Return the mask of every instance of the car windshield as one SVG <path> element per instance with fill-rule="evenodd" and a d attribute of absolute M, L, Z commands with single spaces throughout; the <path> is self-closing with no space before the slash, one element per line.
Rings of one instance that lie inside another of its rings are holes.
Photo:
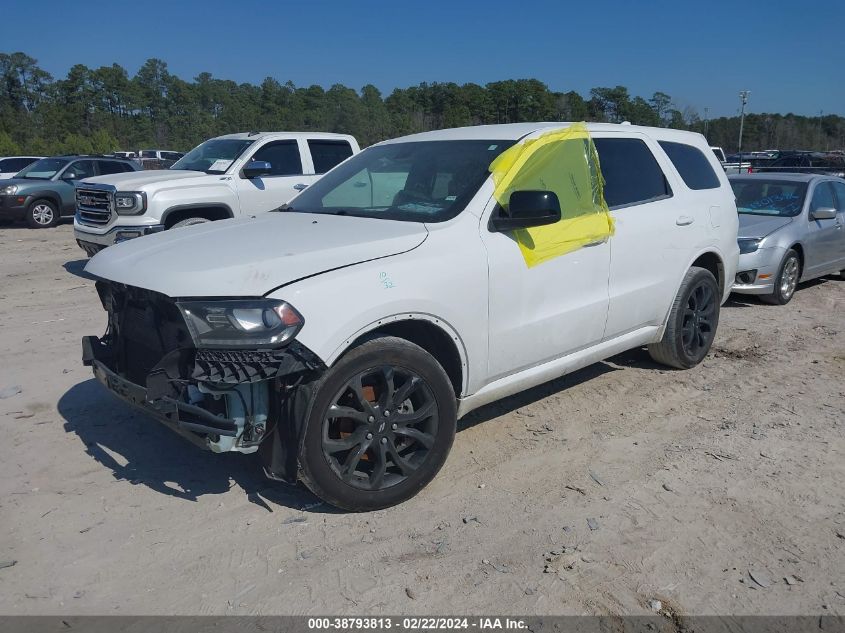
<path fill-rule="evenodd" d="M 68 160 L 53 158 L 48 158 L 39 160 L 25 168 L 16 175 L 16 178 L 39 179 L 50 179 L 68 164 Z"/>
<path fill-rule="evenodd" d="M 799 215 L 802 210 L 807 189 L 807 183 L 795 181 L 751 179 L 731 179 L 731 183 L 736 199 L 737 209 L 740 214 L 762 215 L 790 217 Z"/>
<path fill-rule="evenodd" d="M 236 139 L 213 139 L 203 143 L 192 150 L 170 167 L 170 169 L 200 171 L 210 174 L 224 174 L 231 165 L 249 146 L 253 144 L 254 140 Z"/>
<path fill-rule="evenodd" d="M 507 140 L 464 140 L 460 141 L 430 141 L 394 143 L 371 147 L 340 165 L 296 197 L 284 210 L 297 212 L 348 215 L 417 222 L 441 222 L 452 218 L 462 211 L 489 175 L 489 164 L 515 141 Z"/>

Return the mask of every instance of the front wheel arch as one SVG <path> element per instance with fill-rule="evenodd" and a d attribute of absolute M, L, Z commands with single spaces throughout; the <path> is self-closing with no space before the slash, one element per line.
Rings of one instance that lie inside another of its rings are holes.
<path fill-rule="evenodd" d="M 326 364 L 332 366 L 353 349 L 372 339 L 385 336 L 391 336 L 406 340 L 422 348 L 434 357 L 441 365 L 448 375 L 454 391 L 458 397 L 466 392 L 468 385 L 468 363 L 466 349 L 461 338 L 448 322 L 430 314 L 409 312 L 382 318 L 369 324 L 346 339 L 341 347 L 327 359 Z"/>

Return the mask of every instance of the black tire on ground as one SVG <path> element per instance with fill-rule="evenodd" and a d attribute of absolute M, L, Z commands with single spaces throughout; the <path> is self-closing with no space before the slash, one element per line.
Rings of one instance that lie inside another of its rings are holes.
<path fill-rule="evenodd" d="M 760 295 L 760 298 L 763 302 L 774 305 L 785 305 L 793 298 L 801 273 L 801 265 L 799 256 L 795 250 L 791 249 L 785 254 L 778 270 L 778 274 L 774 281 L 774 293 L 767 295 Z"/>
<path fill-rule="evenodd" d="M 187 218 L 176 223 L 170 227 L 171 229 L 194 225 L 209 222 L 208 218 L 196 217 L 190 217 L 192 218 Z"/>
<path fill-rule="evenodd" d="M 394 505 L 413 497 L 433 479 L 444 463 L 453 442 L 456 426 L 456 397 L 448 376 L 436 359 L 417 345 L 396 337 L 382 337 L 365 342 L 345 355 L 319 379 L 313 391 L 314 396 L 307 409 L 306 426 L 299 454 L 300 477 L 309 489 L 328 503 L 348 511 L 371 511 Z"/>
<path fill-rule="evenodd" d="M 45 199 L 40 199 L 32 202 L 27 209 L 26 216 L 26 222 L 32 228 L 49 228 L 57 225 L 60 220 L 60 216 L 57 207 L 52 201 Z"/>
<path fill-rule="evenodd" d="M 685 275 L 671 309 L 663 339 L 659 342 L 648 346 L 649 355 L 657 362 L 677 369 L 688 369 L 700 363 L 710 350 L 718 324 L 721 296 L 718 283 L 710 271 L 697 267 L 691 267 Z"/>

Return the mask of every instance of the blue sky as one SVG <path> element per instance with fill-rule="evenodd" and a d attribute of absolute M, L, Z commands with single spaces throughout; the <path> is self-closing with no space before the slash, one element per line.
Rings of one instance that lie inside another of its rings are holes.
<path fill-rule="evenodd" d="M 149 56 L 165 59 L 171 72 L 189 80 L 204 70 L 219 78 L 256 83 L 269 76 L 301 86 L 343 84 L 357 89 L 370 82 L 384 92 L 425 82 L 485 83 L 501 79 L 536 78 L 558 91 L 576 90 L 586 95 L 591 87 L 625 85 L 631 93 L 648 97 L 658 89 L 671 95 L 678 107 L 693 106 L 702 116 L 707 105 L 711 117 L 738 113 L 740 89 L 750 89 L 749 112 L 792 112 L 816 117 L 820 111 L 845 115 L 845 2 L 722 0 L 692 3 L 607 0 L 584 2 L 522 0 L 473 2 L 457 0 L 251 1 L 144 0 L 137 2 L 87 0 L 80 2 L 2 0 L 0 52 L 22 51 L 36 58 L 44 69 L 61 78 L 74 62 L 94 67 L 118 62 L 133 74 Z"/>

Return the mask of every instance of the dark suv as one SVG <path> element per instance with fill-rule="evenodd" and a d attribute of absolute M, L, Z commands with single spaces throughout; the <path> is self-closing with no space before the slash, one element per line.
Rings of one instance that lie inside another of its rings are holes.
<path fill-rule="evenodd" d="M 75 212 L 75 183 L 85 178 L 141 170 L 133 161 L 100 156 L 72 155 L 40 159 L 22 170 L 12 179 L 0 181 L 0 220 L 25 220 L 31 228 L 45 228 L 55 226 L 63 218 L 72 218 Z"/>

